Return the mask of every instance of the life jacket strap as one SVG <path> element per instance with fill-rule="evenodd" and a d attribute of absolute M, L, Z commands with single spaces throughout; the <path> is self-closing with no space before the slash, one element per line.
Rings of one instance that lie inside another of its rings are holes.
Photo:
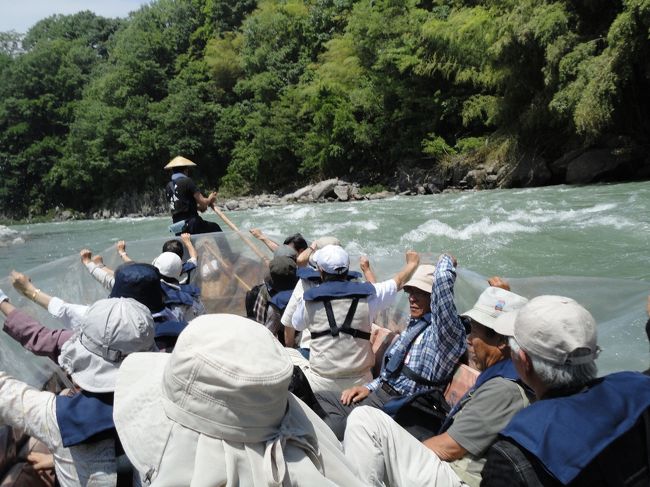
<path fill-rule="evenodd" d="M 359 297 L 354 297 L 341 327 L 338 326 L 334 315 L 330 300 L 322 300 L 325 309 L 330 329 L 318 332 L 311 332 L 311 338 L 313 339 L 328 335 L 334 337 L 338 337 L 340 333 L 344 333 L 356 338 L 370 340 L 370 333 L 359 330 L 351 327 L 352 321 L 356 312 L 359 300 Z"/>
<path fill-rule="evenodd" d="M 449 382 L 448 380 L 442 381 L 431 381 L 425 378 L 417 373 L 407 366 L 403 365 L 400 371 L 402 375 L 415 382 L 421 385 L 424 385 L 430 387 L 436 387 L 440 386 L 445 385 Z"/>

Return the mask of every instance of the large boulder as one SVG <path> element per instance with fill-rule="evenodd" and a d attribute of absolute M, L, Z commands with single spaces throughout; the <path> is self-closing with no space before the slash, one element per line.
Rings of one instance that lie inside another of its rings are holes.
<path fill-rule="evenodd" d="M 334 193 L 338 199 L 339 200 L 344 202 L 349 200 L 350 196 L 350 185 L 347 183 L 343 184 L 338 184 L 333 188 Z"/>
<path fill-rule="evenodd" d="M 642 151 L 632 148 L 621 148 L 615 149 L 608 148 L 604 149 L 596 149 L 586 151 L 574 159 L 568 164 L 566 172 L 566 182 L 569 184 L 585 184 L 608 180 L 617 180 L 631 178 L 635 177 L 635 174 L 643 163 L 643 156 Z"/>
<path fill-rule="evenodd" d="M 329 180 L 322 181 L 314 185 L 311 190 L 311 195 L 314 200 L 318 200 L 325 197 L 330 196 L 334 189 L 338 185 L 338 181 L 337 177 Z"/>
<path fill-rule="evenodd" d="M 485 181 L 487 177 L 487 171 L 483 169 L 475 169 L 468 172 L 465 176 L 464 180 L 468 186 L 472 188 L 476 187 L 481 188 L 484 186 Z"/>
<path fill-rule="evenodd" d="M 500 182 L 500 186 L 515 187 L 524 187 L 543 186 L 551 182 L 552 176 L 551 172 L 548 167 L 546 161 L 542 158 L 537 156 L 527 157 L 526 156 L 521 158 L 515 167 L 508 174 L 502 174 L 503 178 Z"/>

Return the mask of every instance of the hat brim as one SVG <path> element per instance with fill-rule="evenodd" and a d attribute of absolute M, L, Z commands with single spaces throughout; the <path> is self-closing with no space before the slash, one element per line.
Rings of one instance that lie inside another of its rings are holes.
<path fill-rule="evenodd" d="M 114 421 L 120 440 L 125 452 L 136 470 L 140 472 L 154 472 L 154 478 L 164 468 L 163 463 L 167 448 L 174 448 L 169 442 L 171 435 L 180 440 L 187 449 L 188 458 L 195 458 L 199 463 L 209 461 L 211 455 L 223 450 L 215 444 L 226 440 L 211 437 L 183 426 L 168 418 L 164 408 L 163 387 L 164 371 L 172 355 L 161 353 L 135 353 L 128 356 L 123 362 L 119 370 L 114 398 Z M 292 423 L 298 422 L 306 430 L 316 430 L 319 441 L 329 441 L 333 444 L 338 443 L 332 432 L 325 425 L 305 404 L 288 392 L 287 414 Z M 194 462 L 194 470 L 188 467 L 186 474 L 182 475 L 188 483 L 196 471 L 205 471 L 203 467 Z"/>
<path fill-rule="evenodd" d="M 114 392 L 117 378 L 117 373 L 122 362 L 110 362 L 95 354 L 89 351 L 81 342 L 79 333 L 66 342 L 63 346 L 58 360 L 60 365 L 66 372 L 70 374 L 74 382 L 84 390 L 91 392 L 99 393 Z"/>
<path fill-rule="evenodd" d="M 468 317 L 482 325 L 493 330 L 497 333 L 504 336 L 514 336 L 514 321 L 518 311 L 513 311 L 502 313 L 496 317 L 479 308 L 475 307 L 462 314 L 462 316 Z"/>
<path fill-rule="evenodd" d="M 405 292 L 409 292 L 407 288 L 412 288 L 420 290 L 426 293 L 431 294 L 432 292 L 432 286 L 426 285 L 428 284 L 424 282 L 419 280 L 412 280 L 408 282 L 402 287 Z"/>

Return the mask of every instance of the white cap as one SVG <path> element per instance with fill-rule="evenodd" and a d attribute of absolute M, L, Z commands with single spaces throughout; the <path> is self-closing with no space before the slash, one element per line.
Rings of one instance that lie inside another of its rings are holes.
<path fill-rule="evenodd" d="M 327 245 L 317 250 L 313 255 L 314 262 L 319 269 L 328 274 L 343 274 L 348 271 L 350 262 L 348 253 L 343 248 L 338 245 Z"/>
<path fill-rule="evenodd" d="M 487 287 L 479 297 L 473 308 L 461 315 L 466 316 L 486 327 L 492 329 L 501 335 L 508 336 L 507 329 L 500 325 L 496 318 L 504 314 L 507 314 L 524 306 L 528 301 L 526 298 L 498 287 Z"/>
<path fill-rule="evenodd" d="M 179 280 L 182 272 L 182 260 L 176 253 L 170 252 L 164 252 L 158 256 L 152 263 L 159 271 L 162 276 L 169 278 Z"/>
<path fill-rule="evenodd" d="M 521 347 L 526 351 L 549 362 L 560 365 L 572 365 L 588 363 L 596 359 L 600 350 L 597 344 L 597 327 L 593 316 L 583 307 L 574 300 L 566 297 L 546 295 L 534 298 L 518 311 L 499 318 L 499 326 L 504 330 L 502 334 L 513 336 Z"/>

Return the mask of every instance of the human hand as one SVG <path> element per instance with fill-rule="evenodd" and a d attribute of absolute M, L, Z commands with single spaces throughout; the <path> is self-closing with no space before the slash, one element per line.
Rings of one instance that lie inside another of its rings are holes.
<path fill-rule="evenodd" d="M 10 280 L 13 286 L 17 291 L 26 296 L 33 295 L 36 291 L 35 287 L 28 276 L 22 273 L 13 270 L 10 275 Z"/>
<path fill-rule="evenodd" d="M 87 249 L 82 249 L 80 252 L 80 257 L 83 264 L 87 264 L 91 262 L 92 253 L 91 250 Z"/>
<path fill-rule="evenodd" d="M 264 235 L 261 229 L 255 228 L 249 230 L 252 236 L 256 238 L 261 240 L 262 239 Z"/>
<path fill-rule="evenodd" d="M 451 259 L 453 267 L 457 267 L 457 265 L 458 265 L 456 257 L 450 253 L 444 252 L 446 253 L 441 254 L 439 261 L 445 256 L 449 257 Z"/>
<path fill-rule="evenodd" d="M 119 240 L 116 244 L 116 246 L 118 254 L 120 254 L 126 252 L 126 242 L 123 240 Z"/>
<path fill-rule="evenodd" d="M 365 272 L 366 271 L 370 268 L 370 263 L 368 258 L 366 257 L 368 256 L 360 256 L 359 261 L 360 269 Z"/>
<path fill-rule="evenodd" d="M 187 233 L 182 233 L 180 236 L 183 243 L 187 246 L 191 244 L 191 234 L 186 232 Z"/>
<path fill-rule="evenodd" d="M 209 196 L 208 195 L 209 205 L 211 205 L 215 202 L 217 197 L 217 193 L 215 192 L 211 192 Z"/>
<path fill-rule="evenodd" d="M 357 403 L 364 399 L 369 395 L 371 391 L 367 387 L 363 386 L 356 386 L 347 389 L 342 392 L 340 400 L 342 404 L 348 406 L 353 403 Z"/>
<path fill-rule="evenodd" d="M 511 290 L 509 283 L 504 279 L 498 276 L 493 276 L 487 280 L 489 286 L 494 287 L 502 288 L 503 289 L 509 291 Z"/>
<path fill-rule="evenodd" d="M 420 259 L 419 253 L 413 250 L 408 250 L 405 255 L 406 257 L 406 264 L 411 264 L 416 266 L 419 265 Z"/>
<path fill-rule="evenodd" d="M 53 455 L 48 453 L 34 452 L 30 452 L 27 457 L 27 461 L 32 467 L 35 471 L 54 469 L 54 459 Z"/>

